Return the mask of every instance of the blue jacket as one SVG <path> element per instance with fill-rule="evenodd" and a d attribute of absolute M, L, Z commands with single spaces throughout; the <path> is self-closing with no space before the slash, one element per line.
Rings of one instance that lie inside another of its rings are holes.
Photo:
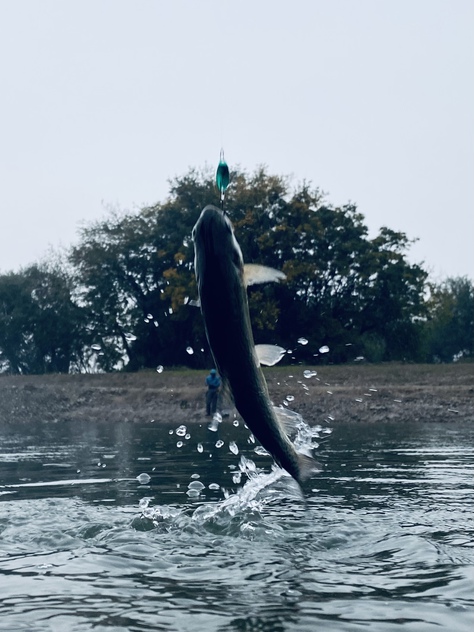
<path fill-rule="evenodd" d="M 220 387 L 221 381 L 218 375 L 216 374 L 214 375 L 210 375 L 206 377 L 206 384 L 210 390 L 216 390 Z"/>

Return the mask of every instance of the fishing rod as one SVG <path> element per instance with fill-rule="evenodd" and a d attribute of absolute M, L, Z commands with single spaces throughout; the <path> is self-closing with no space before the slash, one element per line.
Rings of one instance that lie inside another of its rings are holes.
<path fill-rule="evenodd" d="M 221 208 L 224 214 L 226 213 L 224 206 L 225 192 L 229 184 L 230 176 L 229 169 L 224 157 L 224 151 L 225 150 L 221 149 L 219 162 L 216 173 L 216 184 L 218 189 L 220 193 L 220 200 Z"/>

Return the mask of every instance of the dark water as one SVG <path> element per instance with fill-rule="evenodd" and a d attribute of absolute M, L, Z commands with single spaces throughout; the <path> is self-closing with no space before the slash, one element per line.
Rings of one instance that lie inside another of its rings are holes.
<path fill-rule="evenodd" d="M 335 425 L 332 434 L 321 432 L 316 456 L 325 466 L 310 484 L 306 505 L 289 479 L 271 471 L 269 458 L 255 454 L 246 429 L 224 422 L 216 434 L 196 425 L 188 427 L 189 438 L 176 436 L 177 423 L 105 425 L 99 421 L 87 423 L 16 426 L 0 426 L 0 629 L 11 631 L 159 630 L 174 631 L 292 631 L 339 630 L 468 631 L 474 624 L 474 424 Z M 242 455 L 266 470 L 267 474 L 252 472 L 252 463 L 241 459 Z M 136 480 L 141 473 L 151 477 L 147 485 Z M 230 452 L 229 441 L 235 441 L 240 453 Z M 225 442 L 221 448 L 214 447 L 218 439 Z"/>

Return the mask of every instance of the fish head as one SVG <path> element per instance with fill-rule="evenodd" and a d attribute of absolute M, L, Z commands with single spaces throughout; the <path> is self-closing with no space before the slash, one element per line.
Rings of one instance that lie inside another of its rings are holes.
<path fill-rule="evenodd" d="M 193 229 L 192 235 L 195 249 L 195 269 L 198 285 L 207 271 L 219 270 L 243 275 L 243 256 L 239 245 L 235 237 L 231 221 L 223 211 L 212 205 L 208 205 L 203 210 Z"/>

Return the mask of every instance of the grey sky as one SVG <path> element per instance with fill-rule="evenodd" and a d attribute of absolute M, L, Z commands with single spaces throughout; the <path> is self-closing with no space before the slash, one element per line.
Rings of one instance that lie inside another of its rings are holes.
<path fill-rule="evenodd" d="M 255 0 L 226 1 L 92 0 L 0 0 L 0 271 L 17 269 L 43 257 L 50 245 L 54 248 L 76 241 L 78 224 L 103 216 L 107 205 L 131 209 L 166 199 L 169 177 L 182 175 L 191 167 L 216 166 L 222 144 L 230 167 L 237 165 L 249 170 L 265 163 L 272 174 L 293 175 L 296 182 L 306 179 L 325 191 L 334 206 L 352 201 L 364 215 L 373 236 L 383 224 L 419 239 L 410 254 L 411 261 L 423 261 L 435 278 L 474 274 L 474 2 L 468 0 Z"/>

